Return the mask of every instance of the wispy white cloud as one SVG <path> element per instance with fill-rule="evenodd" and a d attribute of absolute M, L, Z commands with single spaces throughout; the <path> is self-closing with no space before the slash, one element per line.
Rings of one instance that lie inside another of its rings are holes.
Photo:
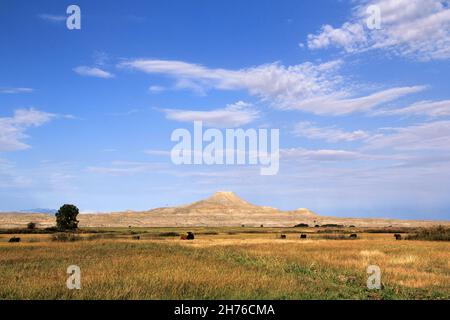
<path fill-rule="evenodd" d="M 183 90 L 187 90 L 191 91 L 200 96 L 206 96 L 208 88 L 208 85 L 205 83 L 201 83 L 198 81 L 190 79 L 180 78 L 181 79 L 177 79 L 175 84 L 174 89 Z"/>
<path fill-rule="evenodd" d="M 283 160 L 301 160 L 324 161 L 348 161 L 364 159 L 366 157 L 360 153 L 355 151 L 351 151 L 334 149 L 325 149 L 313 150 L 302 148 L 292 148 L 288 149 L 280 149 L 280 158 Z"/>
<path fill-rule="evenodd" d="M 373 133 L 364 132 L 355 134 L 357 138 L 361 138 L 361 146 L 352 150 L 333 149 L 315 150 L 300 148 L 282 149 L 280 152 L 283 160 L 306 160 L 347 162 L 357 160 L 362 160 L 368 165 L 375 167 L 383 166 L 409 168 L 424 168 L 437 163 L 448 163 L 450 159 L 450 120 L 427 122 L 402 127 L 382 128 Z M 300 125 L 306 129 L 305 135 L 315 138 L 335 142 L 354 138 L 352 133 L 333 128 L 322 128 L 311 126 L 308 122 Z"/>
<path fill-rule="evenodd" d="M 275 108 L 299 110 L 319 114 L 327 114 L 338 115 L 361 111 L 366 111 L 409 94 L 423 90 L 425 86 L 396 87 L 361 96 L 349 89 L 350 86 L 337 71 L 342 64 L 341 59 L 318 64 L 308 62 L 292 66 L 284 66 L 279 63 L 267 64 L 249 68 L 235 70 L 219 69 L 211 69 L 200 65 L 179 61 L 138 59 L 120 63 L 118 67 L 135 69 L 148 73 L 155 73 L 164 74 L 175 78 L 178 87 L 191 88 L 200 93 L 212 88 L 222 90 L 247 90 L 249 94 L 256 96 L 265 101 L 269 101 Z"/>
<path fill-rule="evenodd" d="M 31 184 L 31 180 L 29 176 L 22 175 L 17 173 L 15 164 L 8 160 L 0 158 L 0 188 L 4 188 L 10 190 L 13 188 L 27 187 Z M 1 131 L 0 133 L 0 149 L 1 147 Z"/>
<path fill-rule="evenodd" d="M 107 65 L 110 62 L 111 58 L 109 54 L 103 51 L 100 51 L 96 50 L 92 55 L 92 57 L 96 66 L 103 67 Z"/>
<path fill-rule="evenodd" d="M 242 126 L 251 122 L 257 119 L 259 112 L 254 109 L 252 105 L 241 101 L 228 105 L 225 108 L 206 111 L 183 110 L 177 109 L 163 109 L 166 115 L 167 119 L 184 122 L 202 121 L 204 125 L 222 128 L 230 127 L 229 128 Z"/>
<path fill-rule="evenodd" d="M 34 89 L 33 88 L 23 87 L 8 87 L 6 88 L 0 88 L 0 93 L 3 94 L 15 94 L 26 93 L 30 93 L 34 91 Z"/>
<path fill-rule="evenodd" d="M 354 53 L 377 49 L 385 50 L 391 54 L 408 57 L 420 60 L 445 59 L 450 58 L 450 10 L 448 1 L 435 0 L 359 0 L 354 8 L 351 20 L 346 22 L 340 27 L 335 28 L 330 25 L 323 25 L 319 33 L 308 35 L 308 48 L 313 49 L 319 49 L 334 46 L 341 48 L 348 53 Z M 366 23 L 368 16 L 366 10 L 369 5 L 375 5 L 379 7 L 381 12 L 381 30 L 368 30 Z"/>
<path fill-rule="evenodd" d="M 339 92 L 327 95 L 320 96 L 320 95 L 302 100 L 296 101 L 288 101 L 288 104 L 283 104 L 283 109 L 290 109 L 306 111 L 321 115 L 343 115 L 358 112 L 367 112 L 388 102 L 394 101 L 402 97 L 425 90 L 426 86 L 411 86 L 409 87 L 396 87 L 380 91 L 364 96 L 352 97 L 347 93 L 343 92 Z"/>
<path fill-rule="evenodd" d="M 74 192 L 77 188 L 77 184 L 73 182 L 78 176 L 77 167 L 71 163 L 67 162 L 61 162 L 45 161 L 35 162 L 30 166 L 23 166 L 23 164 L 15 163 L 8 161 L 3 163 L 0 157 L 0 188 L 4 187 L 12 194 L 16 194 L 17 198 L 29 201 L 28 197 L 37 198 L 44 197 L 49 194 L 62 194 L 62 198 L 66 198 L 67 192 Z M 38 192 L 39 196 L 32 196 Z"/>
<path fill-rule="evenodd" d="M 55 23 L 58 22 L 66 21 L 67 20 L 67 16 L 61 15 L 48 14 L 44 13 L 45 14 L 39 14 L 38 17 L 39 18 L 46 21 L 55 22 Z"/>
<path fill-rule="evenodd" d="M 145 162 L 127 161 L 114 161 L 108 165 L 102 166 L 91 166 L 87 167 L 86 171 L 93 173 L 102 174 L 106 174 L 115 176 L 132 175 L 144 173 L 155 172 L 162 168 L 161 164 Z"/>
<path fill-rule="evenodd" d="M 450 150 L 450 121 L 435 121 L 405 127 L 395 128 L 385 128 L 386 133 L 377 134 L 368 139 L 365 148 L 368 149 L 375 149 L 387 151 L 391 149 L 398 150 L 420 150 L 424 152 L 427 152 L 431 150 L 443 152 L 448 154 Z"/>
<path fill-rule="evenodd" d="M 272 98 L 285 93 L 287 89 L 291 90 L 298 94 L 302 93 L 308 90 L 318 90 L 326 88 L 331 79 L 326 79 L 322 74 L 336 68 L 340 65 L 341 61 L 334 61 L 317 65 L 309 63 L 288 67 L 283 66 L 278 63 L 268 64 L 255 67 L 237 70 L 217 69 L 212 69 L 199 65 L 180 61 L 162 60 L 138 59 L 120 63 L 119 67 L 136 69 L 148 73 L 158 73 L 172 76 L 178 80 L 178 85 L 184 87 L 188 87 L 195 84 L 205 89 L 214 88 L 224 90 L 232 90 L 247 89 L 253 94 L 267 99 Z"/>
<path fill-rule="evenodd" d="M 367 42 L 367 37 L 364 28 L 363 24 L 349 23 L 348 22 L 343 24 L 341 28 L 336 29 L 329 25 L 322 26 L 321 32 L 317 35 L 308 35 L 308 49 L 318 49 L 325 48 L 329 46 L 334 45 L 342 47 L 348 52 L 352 52 L 357 50 L 357 45 L 363 43 Z"/>
<path fill-rule="evenodd" d="M 150 86 L 148 90 L 150 91 L 148 92 L 155 93 L 160 93 L 166 90 L 166 88 L 162 86 L 157 85 L 153 85 L 151 86 Z"/>
<path fill-rule="evenodd" d="M 30 147 L 23 141 L 28 137 L 25 132 L 28 128 L 41 126 L 57 116 L 57 115 L 30 108 L 31 109 L 22 109 L 16 110 L 13 116 L 0 118 L 0 151 L 13 151 L 26 149 Z"/>
<path fill-rule="evenodd" d="M 171 151 L 169 150 L 162 150 L 153 149 L 149 149 L 144 151 L 144 153 L 148 155 L 161 156 L 165 156 L 169 157 L 171 155 Z"/>
<path fill-rule="evenodd" d="M 79 66 L 75 68 L 74 67 L 73 71 L 80 75 L 107 79 L 109 78 L 113 78 L 114 76 L 113 74 L 107 71 L 101 69 L 97 67 Z"/>
<path fill-rule="evenodd" d="M 330 142 L 348 141 L 352 141 L 361 140 L 369 137 L 369 133 L 365 131 L 361 130 L 349 131 L 344 131 L 335 127 L 319 127 L 315 126 L 310 122 L 301 122 L 296 125 L 294 130 L 294 134 L 300 137 L 305 137 L 309 139 L 313 139 L 324 140 Z"/>
<path fill-rule="evenodd" d="M 373 115 L 396 115 L 415 116 L 413 115 L 422 116 L 437 117 L 450 116 L 450 100 L 443 100 L 441 101 L 422 101 L 416 102 L 407 107 L 394 109 L 385 109 L 374 111 Z"/>
<path fill-rule="evenodd" d="M 125 116 L 129 116 L 138 113 L 140 110 L 136 108 L 133 108 L 128 110 L 120 112 L 111 112 L 106 115 L 111 116 L 119 116 L 117 117 Z"/>

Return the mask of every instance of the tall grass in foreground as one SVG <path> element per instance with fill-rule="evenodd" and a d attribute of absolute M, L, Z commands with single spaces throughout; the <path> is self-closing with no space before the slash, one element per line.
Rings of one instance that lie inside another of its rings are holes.
<path fill-rule="evenodd" d="M 0 299 L 450 299 L 450 244 L 445 242 L 410 241 L 395 241 L 391 235 L 373 235 L 371 239 L 363 238 L 357 241 L 343 240 L 279 240 L 270 235 L 244 235 L 228 236 L 205 235 L 191 242 L 184 242 L 172 237 L 157 240 L 103 239 L 69 242 L 51 241 L 50 236 L 42 236 L 41 242 L 25 242 L 13 245 L 0 240 Z M 382 271 L 383 291 L 369 291 L 366 286 L 366 267 L 371 264 L 379 265 Z M 81 290 L 70 290 L 66 289 L 67 267 L 73 264 L 81 266 Z"/>

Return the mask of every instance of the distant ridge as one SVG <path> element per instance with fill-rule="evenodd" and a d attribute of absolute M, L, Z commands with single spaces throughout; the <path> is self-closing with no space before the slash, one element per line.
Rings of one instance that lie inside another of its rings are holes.
<path fill-rule="evenodd" d="M 42 208 L 34 208 L 36 209 L 31 209 L 21 210 L 18 212 L 23 213 L 40 213 L 44 214 L 55 215 L 56 214 L 58 210 L 54 209 Z"/>
<path fill-rule="evenodd" d="M 36 209 L 30 209 L 14 211 L 0 211 L 0 214 L 14 214 L 21 215 L 34 214 L 38 214 L 55 215 L 57 212 L 57 210 L 53 209 L 38 208 Z"/>
<path fill-rule="evenodd" d="M 131 211 L 108 213 L 86 213 L 78 215 L 79 227 L 183 227 L 197 226 L 220 227 L 292 227 L 298 225 L 307 225 L 312 228 L 318 225 L 331 225 L 365 227 L 423 227 L 441 224 L 450 225 L 450 221 L 426 221 L 391 219 L 359 218 L 348 218 L 328 217 L 319 215 L 306 208 L 301 208 L 294 210 L 284 211 L 268 206 L 260 206 L 247 202 L 231 191 L 219 191 L 204 199 L 189 204 L 172 207 L 163 207 L 141 212 Z M 30 221 L 37 222 L 40 227 L 55 226 L 54 210 L 48 209 L 31 209 L 46 213 L 8 213 L 0 214 L 0 228 L 25 227 Z"/>

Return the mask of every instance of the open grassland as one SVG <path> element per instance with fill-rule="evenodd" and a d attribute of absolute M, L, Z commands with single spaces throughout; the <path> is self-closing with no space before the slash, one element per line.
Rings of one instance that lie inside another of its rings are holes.
<path fill-rule="evenodd" d="M 184 228 L 106 229 L 86 229 L 80 235 L 82 240 L 73 242 L 52 242 L 50 234 L 20 234 L 21 243 L 7 243 L 11 235 L 0 233 L 0 299 L 450 299 L 450 242 L 408 240 L 396 241 L 391 233 L 369 233 L 351 228 L 342 232 L 358 232 L 358 240 L 329 240 L 322 238 L 326 234 L 312 228 L 299 229 L 295 228 L 279 229 L 273 228 L 189 228 L 197 235 L 195 241 L 181 241 L 177 235 L 189 230 Z M 373 264 L 381 266 L 383 290 L 368 290 L 366 268 Z M 81 269 L 81 290 L 67 290 L 66 285 L 66 270 L 69 265 L 78 265 Z M 308 239 L 298 239 L 299 233 L 308 233 Z M 287 240 L 276 238 L 280 233 L 287 234 Z M 141 240 L 133 239 L 138 234 Z"/>

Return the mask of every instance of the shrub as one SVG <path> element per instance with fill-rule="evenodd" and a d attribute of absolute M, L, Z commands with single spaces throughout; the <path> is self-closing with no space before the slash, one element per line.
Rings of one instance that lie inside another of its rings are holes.
<path fill-rule="evenodd" d="M 102 234 L 96 233 L 98 234 L 91 234 L 83 238 L 83 239 L 91 241 L 95 240 L 108 239 L 115 239 L 121 237 L 119 236 L 114 234 L 106 233 Z"/>
<path fill-rule="evenodd" d="M 318 234 L 331 234 L 335 233 L 342 234 L 354 232 L 349 230 L 335 229 L 322 229 L 317 231 Z"/>
<path fill-rule="evenodd" d="M 347 237 L 343 234 L 332 235 L 326 234 L 321 237 L 322 239 L 331 240 L 345 240 L 350 238 Z"/>
<path fill-rule="evenodd" d="M 438 226 L 437 227 L 427 228 L 423 228 L 419 230 L 415 234 L 409 235 L 404 239 L 408 240 L 420 240 L 441 241 L 450 241 L 450 227 Z"/>
<path fill-rule="evenodd" d="M 56 218 L 57 228 L 60 230 L 74 230 L 78 228 L 78 220 L 76 220 L 78 213 L 79 215 L 79 210 L 76 206 L 69 204 L 65 204 L 60 208 L 56 214 Z"/>
<path fill-rule="evenodd" d="M 34 230 L 36 227 L 36 223 L 32 222 L 29 222 L 27 225 L 27 229 L 32 230 Z"/>
<path fill-rule="evenodd" d="M 71 242 L 76 241 L 81 239 L 80 236 L 76 235 L 72 233 L 56 233 L 52 235 L 52 241 Z"/>
<path fill-rule="evenodd" d="M 295 227 L 309 227 L 309 225 L 304 223 L 301 223 L 294 226 Z"/>
<path fill-rule="evenodd" d="M 386 228 L 380 227 L 382 228 L 367 229 L 363 231 L 366 233 L 394 233 L 392 234 L 398 233 L 402 233 L 415 232 L 419 229 L 415 228 L 409 227 L 391 228 L 393 227 Z"/>
<path fill-rule="evenodd" d="M 54 227 L 48 227 L 43 230 L 50 233 L 51 233 L 59 231 L 58 230 L 58 228 L 53 226 Z"/>
<path fill-rule="evenodd" d="M 161 232 L 163 233 L 159 233 L 158 236 L 163 237 L 179 237 L 180 235 L 179 233 L 175 232 Z"/>

